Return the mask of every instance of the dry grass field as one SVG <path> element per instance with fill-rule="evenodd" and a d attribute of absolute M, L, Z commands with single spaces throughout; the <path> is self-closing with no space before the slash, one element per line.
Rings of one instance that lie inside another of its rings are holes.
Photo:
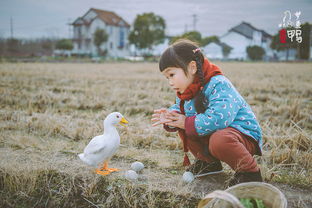
<path fill-rule="evenodd" d="M 184 184 L 181 179 L 184 171 L 182 164 L 183 157 L 180 140 L 176 134 L 166 132 L 160 127 L 152 128 L 150 120 L 153 109 L 170 106 L 174 101 L 174 93 L 170 89 L 165 78 L 160 74 L 156 63 L 107 63 L 103 64 L 39 63 L 1 63 L 0 68 L 0 158 L 0 207 L 195 207 L 202 196 L 210 191 L 223 188 L 224 181 L 228 180 L 233 173 L 225 164 L 225 174 L 197 179 L 192 184 Z M 266 182 L 276 185 L 285 193 L 290 207 L 312 207 L 312 67 L 311 63 L 230 63 L 217 63 L 251 106 L 260 122 L 264 136 L 264 155 L 257 158 Z M 120 111 L 130 123 L 127 127 L 118 127 L 121 137 L 121 146 L 111 162 L 111 166 L 128 170 L 131 163 L 138 160 L 144 163 L 146 167 L 137 182 L 130 182 L 124 179 L 122 171 L 105 177 L 94 174 L 91 168 L 83 164 L 77 156 L 92 137 L 103 133 L 103 119 L 112 111 Z"/>

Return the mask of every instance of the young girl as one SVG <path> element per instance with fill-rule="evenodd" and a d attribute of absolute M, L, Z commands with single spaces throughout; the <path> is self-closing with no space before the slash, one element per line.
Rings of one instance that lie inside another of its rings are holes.
<path fill-rule="evenodd" d="M 196 44 L 188 40 L 179 40 L 165 50 L 160 59 L 159 64 L 160 71 L 168 80 L 170 86 L 176 93 L 176 103 L 168 109 L 163 108 L 155 110 L 152 116 L 153 126 L 163 124 L 165 129 L 170 132 L 177 131 L 182 140 L 185 154 L 184 159 L 184 166 L 189 166 L 188 170 L 199 176 L 222 172 L 222 166 L 220 160 L 226 163 L 236 172 L 233 178 L 229 183 L 230 186 L 241 182 L 258 181 L 262 181 L 260 170 L 253 156 L 254 154 L 261 155 L 262 135 L 260 127 L 253 112 L 250 107 L 228 79 L 223 74 L 221 70 L 215 65 L 211 63 L 204 56 Z M 191 166 L 187 154 L 189 150 L 197 160 Z"/>

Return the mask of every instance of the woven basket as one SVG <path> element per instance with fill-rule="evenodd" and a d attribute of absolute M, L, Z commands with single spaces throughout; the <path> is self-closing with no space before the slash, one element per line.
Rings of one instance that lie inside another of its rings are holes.
<path fill-rule="evenodd" d="M 198 208 L 245 208 L 240 202 L 238 198 L 251 198 L 258 199 L 262 200 L 266 208 L 287 208 L 287 201 L 283 193 L 277 188 L 273 185 L 261 182 L 249 182 L 247 183 L 243 183 L 233 186 L 229 188 L 224 191 L 217 190 L 211 193 L 206 195 L 198 204 Z"/>

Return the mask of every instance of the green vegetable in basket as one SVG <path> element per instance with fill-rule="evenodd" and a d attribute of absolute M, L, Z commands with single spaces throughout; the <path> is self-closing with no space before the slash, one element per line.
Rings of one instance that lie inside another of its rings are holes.
<path fill-rule="evenodd" d="M 257 199 L 241 198 L 240 197 L 240 201 L 244 206 L 246 208 L 265 208 L 265 207 L 262 200 Z"/>

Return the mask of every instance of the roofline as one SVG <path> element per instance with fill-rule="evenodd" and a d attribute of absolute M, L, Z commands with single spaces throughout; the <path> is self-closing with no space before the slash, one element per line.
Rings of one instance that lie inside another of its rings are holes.
<path fill-rule="evenodd" d="M 242 33 L 239 31 L 238 31 L 233 28 L 228 31 L 230 32 L 235 32 L 249 39 L 252 39 L 252 37 L 248 36 L 247 35 Z"/>
<path fill-rule="evenodd" d="M 74 23 L 79 19 L 81 19 L 81 17 L 77 17 L 72 23 L 69 24 L 72 25 L 76 25 Z"/>
<path fill-rule="evenodd" d="M 234 49 L 232 47 L 227 44 L 223 42 L 210 41 L 212 42 L 209 43 L 205 46 L 204 47 L 208 46 L 208 45 L 213 43 L 223 48 L 224 47 L 229 47 L 230 49 Z"/>
<path fill-rule="evenodd" d="M 91 10 L 98 10 L 109 12 L 110 12 L 119 17 L 120 19 L 121 17 L 121 20 L 125 22 L 126 26 L 125 24 L 125 27 L 129 27 L 130 28 L 131 27 L 129 23 L 125 21 L 122 17 L 118 15 L 113 11 L 103 10 L 94 8 L 90 8 L 86 14 L 84 16 Z M 102 19 L 100 20 L 104 21 L 104 23 L 108 24 L 103 20 Z M 96 11 L 94 12 L 98 13 Z"/>
<path fill-rule="evenodd" d="M 94 9 L 92 8 L 91 8 L 86 12 L 85 13 L 81 18 L 84 18 L 89 12 L 90 11 Z"/>
<path fill-rule="evenodd" d="M 78 20 L 79 18 L 83 19 L 91 10 L 95 11 L 97 13 L 95 10 L 100 10 L 102 9 L 91 8 L 86 12 L 85 11 L 84 15 L 79 17 L 75 19 L 73 23 L 70 25 L 74 25 L 74 22 Z M 125 21 L 122 17 L 116 14 L 115 12 L 106 10 L 101 10 L 103 11 L 110 12 L 121 18 L 126 24 L 125 27 L 129 27 L 129 28 L 131 27 L 129 23 Z M 105 23 L 106 25 L 107 23 L 105 21 L 100 18 L 99 19 Z M 93 18 L 92 21 L 90 23 L 94 20 Z"/>
<path fill-rule="evenodd" d="M 273 36 L 266 32 L 266 31 L 258 29 L 253 26 L 249 23 L 244 21 L 241 22 L 241 23 L 236 26 L 231 28 L 229 31 L 229 32 L 232 31 L 236 32 L 242 35 L 244 34 L 241 33 L 239 32 L 234 29 L 236 27 L 241 24 L 245 24 L 249 26 L 250 27 L 255 30 L 263 33 L 264 35 L 269 37 L 272 38 Z M 245 35 L 244 35 L 246 37 L 249 37 Z"/>
<path fill-rule="evenodd" d="M 84 15 L 77 18 L 76 18 L 72 24 L 78 19 L 81 18 L 82 19 L 86 16 L 87 12 L 88 14 L 90 10 L 94 8 L 89 8 L 91 9 L 87 10 L 88 11 L 84 13 Z"/>

